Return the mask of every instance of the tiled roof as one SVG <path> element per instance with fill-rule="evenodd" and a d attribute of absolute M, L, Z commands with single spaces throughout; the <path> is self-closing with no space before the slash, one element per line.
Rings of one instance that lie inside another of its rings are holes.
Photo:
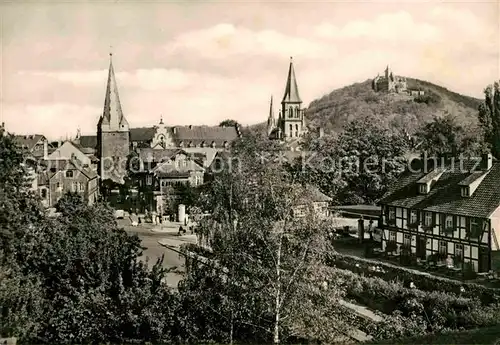
<path fill-rule="evenodd" d="M 79 143 L 81 147 L 86 148 L 91 148 L 95 149 L 97 146 L 97 136 L 81 136 L 79 140 Z"/>
<path fill-rule="evenodd" d="M 141 127 L 139 128 L 130 128 L 130 140 L 134 142 L 148 141 L 152 140 L 157 130 L 153 127 Z"/>
<path fill-rule="evenodd" d="M 448 168 L 431 188 L 428 194 L 419 195 L 416 182 L 425 175 L 422 161 L 412 161 L 412 171 L 408 170 L 402 174 L 381 200 L 380 204 L 431 211 L 434 212 L 485 218 L 489 217 L 500 205 L 500 162 L 494 161 L 488 174 L 470 197 L 462 197 L 460 183 L 468 178 L 471 174 L 475 174 L 471 169 L 476 168 L 477 160 L 463 160 L 462 169 L 459 161 L 455 160 L 454 164 L 449 161 L 443 165 Z M 432 169 L 433 164 L 432 159 L 428 164 L 429 169 Z"/>
<path fill-rule="evenodd" d="M 41 178 L 51 179 L 55 175 L 61 171 L 72 169 L 77 169 L 90 179 L 94 179 L 94 178 L 98 177 L 97 173 L 91 169 L 86 167 L 80 166 L 76 163 L 70 160 L 64 159 L 54 159 L 50 160 L 42 160 L 41 164 L 46 168 L 38 174 L 46 174 L 46 176 Z"/>
<path fill-rule="evenodd" d="M 178 144 L 182 141 L 186 145 L 190 143 L 193 145 L 199 145 L 204 142 L 209 147 L 213 141 L 218 146 L 222 146 L 225 142 L 229 143 L 238 138 L 238 133 L 235 127 L 222 127 L 200 126 L 184 126 L 180 127 L 176 127 L 172 128 L 174 141 Z"/>
<path fill-rule="evenodd" d="M 304 196 L 310 198 L 314 202 L 328 202 L 332 200 L 333 199 L 323 193 L 316 187 L 312 185 L 307 185 L 304 190 Z"/>
<path fill-rule="evenodd" d="M 139 150 L 139 157 L 142 161 L 147 162 L 160 162 L 168 160 L 177 154 L 182 154 L 189 155 L 181 149 L 172 148 L 174 149 L 167 149 L 161 150 L 149 148 L 144 148 Z"/>
<path fill-rule="evenodd" d="M 181 164 L 177 164 L 174 162 L 166 162 L 158 165 L 154 170 L 155 175 L 159 177 L 166 177 L 189 176 L 189 172 L 202 172 L 204 171 L 203 167 L 199 165 L 199 164 L 192 160 L 185 160 L 186 165 L 182 164 L 184 162 L 178 162 Z"/>
<path fill-rule="evenodd" d="M 14 138 L 14 142 L 15 140 L 16 144 L 22 147 L 27 148 L 30 152 L 34 147 L 44 136 L 41 134 L 35 134 L 33 135 L 16 135 Z"/>

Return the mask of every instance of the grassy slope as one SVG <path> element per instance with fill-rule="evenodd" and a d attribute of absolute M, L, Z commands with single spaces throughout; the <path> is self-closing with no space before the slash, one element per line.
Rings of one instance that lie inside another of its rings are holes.
<path fill-rule="evenodd" d="M 477 125 L 477 109 L 481 100 L 455 93 L 437 85 L 424 81 L 408 78 L 409 87 L 423 89 L 427 94 L 432 93 L 438 95 L 441 100 L 435 103 L 426 104 L 414 102 L 412 98 L 402 95 L 392 95 L 374 92 L 371 87 L 371 80 L 351 85 L 334 91 L 312 102 L 307 110 L 307 119 L 311 128 L 321 126 L 325 127 L 325 132 L 341 130 L 345 123 L 354 119 L 360 119 L 368 117 L 371 121 L 375 120 L 396 129 L 405 129 L 412 134 L 420 125 L 431 120 L 435 116 L 441 116 L 447 112 L 457 116 L 458 120 L 473 131 Z"/>

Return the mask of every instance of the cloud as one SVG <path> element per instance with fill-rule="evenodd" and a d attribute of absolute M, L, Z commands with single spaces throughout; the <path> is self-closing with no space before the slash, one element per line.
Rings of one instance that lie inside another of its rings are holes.
<path fill-rule="evenodd" d="M 268 30 L 254 31 L 247 28 L 225 23 L 222 23 L 208 28 L 184 33 L 176 37 L 172 42 L 165 46 L 165 51 L 169 54 L 177 54 L 187 50 L 204 58 L 230 58 L 233 56 L 257 56 L 261 57 L 270 56 L 281 58 L 286 58 L 290 56 L 297 56 L 320 57 L 326 55 L 333 56 L 336 51 L 334 47 L 329 47 L 302 37 L 289 36 L 274 30 Z"/>
<path fill-rule="evenodd" d="M 81 106 L 73 104 L 61 103 L 26 105 L 17 103 L 2 107 L 3 117 L 7 130 L 17 134 L 30 134 L 41 133 L 51 139 L 57 139 L 61 136 L 69 135 L 74 136 L 79 125 L 84 133 L 95 133 L 97 121 L 102 109 L 91 106 Z"/>
<path fill-rule="evenodd" d="M 414 22 L 413 18 L 408 12 L 402 11 L 397 12 L 382 14 L 370 21 L 366 20 L 357 20 L 346 23 L 343 27 L 339 27 L 329 22 L 324 22 L 316 26 L 313 30 L 318 37 L 325 39 L 347 40 L 358 39 L 367 39 L 379 41 L 418 41 L 423 42 L 434 39 L 439 31 L 433 26 L 426 22 L 418 23 Z"/>

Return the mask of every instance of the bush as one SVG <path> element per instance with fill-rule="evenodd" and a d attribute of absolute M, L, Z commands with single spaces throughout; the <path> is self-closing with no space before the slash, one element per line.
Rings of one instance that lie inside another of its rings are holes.
<path fill-rule="evenodd" d="M 396 315 L 418 321 L 414 330 L 424 327 L 423 319 L 428 331 L 438 331 L 448 329 L 466 329 L 489 326 L 497 324 L 500 317 L 500 304 L 485 306 L 476 298 L 466 298 L 450 293 L 435 291 L 431 292 L 407 288 L 400 282 L 389 282 L 377 277 L 368 277 L 356 274 L 350 271 L 335 268 L 333 276 L 347 292 L 346 297 L 350 298 L 361 304 L 389 315 Z M 414 335 L 393 330 L 396 336 L 407 336 Z M 421 334 L 420 330 L 415 334 Z"/>
<path fill-rule="evenodd" d="M 335 253 L 330 255 L 328 261 L 330 265 L 334 265 L 339 268 L 363 273 L 368 276 L 379 277 L 388 281 L 397 280 L 407 285 L 412 281 L 420 290 L 427 291 L 437 291 L 455 294 L 456 295 L 460 294 L 460 288 L 464 287 L 465 291 L 462 296 L 468 298 L 477 298 L 485 305 L 500 302 L 500 290 L 490 288 L 474 283 L 468 283 L 431 275 L 402 267 L 381 262 L 352 256 Z M 379 266 L 383 268 L 384 272 L 375 272 L 368 269 L 373 266 Z"/>

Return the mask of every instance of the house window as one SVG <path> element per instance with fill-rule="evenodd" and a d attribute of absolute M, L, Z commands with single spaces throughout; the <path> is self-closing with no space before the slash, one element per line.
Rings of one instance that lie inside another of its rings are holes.
<path fill-rule="evenodd" d="M 411 245 L 411 235 L 408 234 L 404 234 L 403 243 L 404 246 L 406 246 L 410 247 Z"/>
<path fill-rule="evenodd" d="M 82 193 L 84 190 L 84 184 L 81 182 L 79 182 L 79 189 Z"/>
<path fill-rule="evenodd" d="M 452 229 L 453 227 L 453 216 L 449 215 L 447 215 L 445 219 L 445 227 L 448 229 Z"/>
<path fill-rule="evenodd" d="M 47 198 L 47 191 L 45 188 L 41 190 L 41 196 L 43 199 Z"/>
<path fill-rule="evenodd" d="M 438 253 L 442 255 L 446 255 L 447 253 L 447 242 L 445 241 L 439 241 L 438 252 Z"/>
<path fill-rule="evenodd" d="M 430 226 L 434 225 L 433 224 L 433 216 L 432 212 L 425 212 L 425 225 Z"/>
<path fill-rule="evenodd" d="M 389 241 L 392 242 L 396 242 L 397 235 L 396 231 L 389 231 Z"/>
<path fill-rule="evenodd" d="M 71 190 L 72 192 L 76 192 L 77 190 L 77 182 L 73 182 L 71 185 Z"/>
<path fill-rule="evenodd" d="M 293 126 L 291 123 L 289 126 L 290 136 L 293 136 Z"/>
<path fill-rule="evenodd" d="M 396 216 L 395 209 L 394 207 L 389 207 L 388 210 L 388 219 L 391 220 L 395 220 Z"/>
<path fill-rule="evenodd" d="M 152 176 L 148 175 L 146 178 L 146 184 L 148 185 L 152 185 Z"/>
<path fill-rule="evenodd" d="M 419 184 L 419 192 L 422 194 L 427 194 L 427 184 Z"/>
<path fill-rule="evenodd" d="M 455 257 L 456 261 L 461 262 L 463 261 L 464 255 L 464 249 L 463 244 L 455 244 Z"/>
<path fill-rule="evenodd" d="M 72 170 L 68 170 L 67 172 L 66 170 L 66 177 L 68 178 L 72 178 L 73 176 L 73 172 Z"/>
<path fill-rule="evenodd" d="M 462 197 L 469 197 L 469 187 L 462 187 L 461 189 L 461 193 Z"/>
<path fill-rule="evenodd" d="M 411 210 L 410 217 L 410 224 L 414 224 L 416 223 L 418 219 L 418 215 L 416 210 Z"/>
<path fill-rule="evenodd" d="M 471 218 L 470 221 L 470 225 L 469 236 L 468 236 L 470 239 L 477 240 L 480 238 L 481 238 L 482 232 L 482 223 L 480 220 L 480 219 L 475 218 Z"/>

